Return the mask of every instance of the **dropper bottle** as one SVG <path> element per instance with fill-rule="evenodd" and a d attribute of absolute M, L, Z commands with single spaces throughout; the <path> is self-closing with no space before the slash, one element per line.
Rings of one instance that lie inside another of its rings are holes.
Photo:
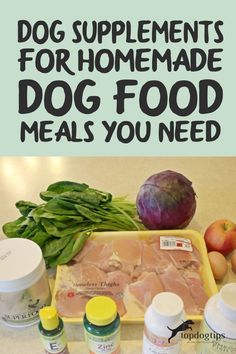
<path fill-rule="evenodd" d="M 64 325 L 62 319 L 58 316 L 57 311 L 53 306 L 49 306 L 42 308 L 39 312 L 40 321 L 38 326 L 41 338 L 44 348 L 46 354 L 69 354 L 67 345 L 67 341 L 64 330 Z"/>

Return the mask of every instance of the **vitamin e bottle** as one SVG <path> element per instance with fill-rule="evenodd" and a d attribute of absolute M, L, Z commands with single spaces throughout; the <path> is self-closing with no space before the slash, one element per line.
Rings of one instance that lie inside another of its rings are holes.
<path fill-rule="evenodd" d="M 45 353 L 48 354 L 70 354 L 67 346 L 67 341 L 64 330 L 64 325 L 62 319 L 59 317 L 55 308 L 51 306 L 48 306 L 43 308 L 39 311 L 40 321 L 38 326 Z"/>
<path fill-rule="evenodd" d="M 89 300 L 86 305 L 86 312 L 84 316 L 83 324 L 84 326 L 85 340 L 88 346 L 89 354 L 120 354 L 120 318 L 118 313 L 116 304 L 111 298 L 104 296 L 98 296 Z"/>

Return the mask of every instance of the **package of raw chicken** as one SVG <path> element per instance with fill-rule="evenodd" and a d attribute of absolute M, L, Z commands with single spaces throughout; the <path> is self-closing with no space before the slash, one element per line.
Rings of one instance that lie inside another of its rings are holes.
<path fill-rule="evenodd" d="M 191 230 L 169 230 L 167 231 L 114 232 L 95 233 L 87 240 L 83 249 L 66 265 L 58 266 L 53 298 L 53 303 L 57 308 L 59 314 L 65 322 L 80 323 L 84 314 L 86 302 L 92 297 L 98 295 L 107 295 L 115 300 L 122 322 L 129 323 L 142 323 L 145 311 L 156 294 L 163 291 L 170 291 L 179 295 L 183 300 L 187 317 L 195 320 L 201 320 L 205 304 L 208 298 L 217 292 L 217 287 L 212 274 L 203 237 L 198 232 Z"/>

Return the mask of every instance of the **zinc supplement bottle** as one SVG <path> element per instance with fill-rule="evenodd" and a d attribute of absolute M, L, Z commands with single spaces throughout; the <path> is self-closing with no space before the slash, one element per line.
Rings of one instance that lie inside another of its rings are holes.
<path fill-rule="evenodd" d="M 59 318 L 57 312 L 55 308 L 51 306 L 43 307 L 39 312 L 40 320 L 39 324 L 39 328 L 40 334 L 44 349 L 46 354 L 69 354 L 66 337 L 65 335 L 63 322 L 61 318 Z"/>
<path fill-rule="evenodd" d="M 120 354 L 120 318 L 118 313 L 116 304 L 111 298 L 104 296 L 96 296 L 88 301 L 86 305 L 86 310 L 83 321 L 85 337 L 85 340 L 87 344 L 89 354 Z"/>
<path fill-rule="evenodd" d="M 176 294 L 169 292 L 161 292 L 154 297 L 151 304 L 148 308 L 145 314 L 144 321 L 143 348 L 142 354 L 176 354 L 180 353 L 181 347 L 181 338 L 180 336 L 181 332 L 177 330 L 178 327 L 181 331 L 181 327 L 185 319 L 184 306 L 182 299 Z"/>
<path fill-rule="evenodd" d="M 199 342 L 197 345 L 197 354 L 214 354 L 229 353 L 231 354 L 236 353 L 236 283 L 230 283 L 223 286 L 218 294 L 211 297 L 207 302 L 204 313 L 204 319 L 199 329 L 200 337 Z"/>

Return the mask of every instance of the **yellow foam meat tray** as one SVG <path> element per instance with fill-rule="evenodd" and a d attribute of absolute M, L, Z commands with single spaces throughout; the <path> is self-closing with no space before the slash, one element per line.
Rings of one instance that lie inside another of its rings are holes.
<path fill-rule="evenodd" d="M 96 232 L 91 235 L 90 239 L 92 239 L 102 243 L 109 242 L 117 238 L 128 239 L 135 239 L 146 240 L 154 236 L 161 236 L 180 237 L 190 239 L 192 243 L 199 251 L 201 256 L 202 264 L 200 271 L 200 275 L 203 282 L 204 288 L 209 298 L 210 297 L 218 292 L 217 286 L 214 279 L 209 262 L 206 247 L 203 236 L 199 232 L 188 229 L 183 230 L 158 230 L 138 231 Z M 62 269 L 67 265 L 62 265 L 57 267 L 56 281 L 55 283 L 52 300 L 52 305 L 56 307 L 56 301 L 55 297 L 57 292 L 59 288 L 59 279 L 61 279 Z M 121 317 L 121 322 L 127 324 L 140 324 L 144 322 L 144 317 L 124 318 Z M 65 323 L 82 323 L 83 318 L 61 317 Z M 203 317 L 202 315 L 195 315 L 187 314 L 187 318 L 196 321 L 201 321 Z"/>

